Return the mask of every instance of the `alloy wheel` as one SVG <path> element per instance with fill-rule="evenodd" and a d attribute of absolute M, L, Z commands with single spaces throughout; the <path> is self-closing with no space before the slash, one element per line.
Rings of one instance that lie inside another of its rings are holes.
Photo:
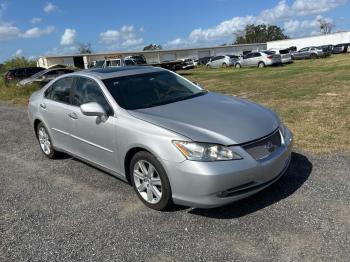
<path fill-rule="evenodd" d="M 162 183 L 159 175 L 157 171 L 153 165 L 147 161 L 143 160 L 140 160 L 135 163 L 133 170 L 133 177 L 136 189 L 142 198 L 147 202 L 151 204 L 157 204 L 161 200 L 162 196 Z"/>
<path fill-rule="evenodd" d="M 46 155 L 50 155 L 51 151 L 51 143 L 50 138 L 45 128 L 44 127 L 40 127 L 38 131 L 38 137 L 40 145 L 42 150 Z"/>

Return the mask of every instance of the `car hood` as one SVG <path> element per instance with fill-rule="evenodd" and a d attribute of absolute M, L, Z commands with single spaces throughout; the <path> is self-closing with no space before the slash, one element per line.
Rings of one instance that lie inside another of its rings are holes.
<path fill-rule="evenodd" d="M 155 107 L 135 110 L 127 110 L 131 115 L 135 117 L 180 134 L 189 138 L 194 141 L 202 142 L 215 143 L 226 145 L 240 144 L 260 138 L 269 134 L 275 130 L 279 125 L 279 121 L 275 114 L 270 110 L 254 103 L 241 99 L 214 93 L 207 93 L 207 94 L 190 99 Z"/>

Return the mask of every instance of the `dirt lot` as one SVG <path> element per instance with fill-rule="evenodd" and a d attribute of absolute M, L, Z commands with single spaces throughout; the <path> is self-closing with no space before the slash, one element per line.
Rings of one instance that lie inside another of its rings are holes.
<path fill-rule="evenodd" d="M 48 160 L 41 153 L 28 122 L 25 108 L 0 103 L 0 261 L 133 261 L 137 260 L 156 261 L 262 261 L 266 260 L 285 261 L 347 261 L 350 256 L 350 154 L 339 152 L 318 156 L 298 151 L 294 153 L 289 171 L 274 185 L 254 196 L 226 207 L 210 210 L 195 209 L 179 207 L 169 212 L 157 212 L 144 207 L 140 202 L 129 185 L 109 175 L 68 156 L 58 160 Z"/>

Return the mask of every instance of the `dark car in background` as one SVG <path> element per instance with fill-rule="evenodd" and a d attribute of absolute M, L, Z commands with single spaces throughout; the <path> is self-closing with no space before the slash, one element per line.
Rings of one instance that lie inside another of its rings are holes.
<path fill-rule="evenodd" d="M 336 45 L 335 45 L 332 52 L 333 54 L 337 54 L 344 53 L 348 52 L 348 51 L 350 44 L 350 43 L 344 43 Z"/>
<path fill-rule="evenodd" d="M 323 51 L 325 55 L 325 56 L 329 56 L 331 55 L 334 48 L 334 46 L 332 45 L 322 45 L 324 46 L 319 46 L 318 48 L 323 50 Z"/>
<path fill-rule="evenodd" d="M 17 68 L 9 70 L 5 73 L 5 82 L 8 83 L 11 81 L 19 81 L 23 79 L 28 78 L 33 75 L 44 70 L 45 70 L 45 68 L 39 67 L 25 67 L 23 68 Z"/>
<path fill-rule="evenodd" d="M 203 57 L 198 59 L 198 64 L 201 65 L 205 65 L 209 62 L 212 57 L 213 59 L 213 56 L 206 56 L 208 57 Z"/>
<path fill-rule="evenodd" d="M 36 82 L 43 86 L 52 80 L 62 75 L 74 72 L 74 70 L 66 68 L 54 68 L 52 69 L 47 69 L 39 72 L 33 75 L 28 78 L 22 80 L 16 85 L 19 86 L 24 86 L 29 85 Z"/>

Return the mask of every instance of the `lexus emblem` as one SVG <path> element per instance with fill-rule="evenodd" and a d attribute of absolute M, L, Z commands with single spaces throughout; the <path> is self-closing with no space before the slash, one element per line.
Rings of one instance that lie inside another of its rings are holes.
<path fill-rule="evenodd" d="M 275 146 L 273 145 L 271 141 L 268 141 L 265 145 L 264 147 L 268 150 L 266 151 L 273 152 L 275 150 Z"/>

